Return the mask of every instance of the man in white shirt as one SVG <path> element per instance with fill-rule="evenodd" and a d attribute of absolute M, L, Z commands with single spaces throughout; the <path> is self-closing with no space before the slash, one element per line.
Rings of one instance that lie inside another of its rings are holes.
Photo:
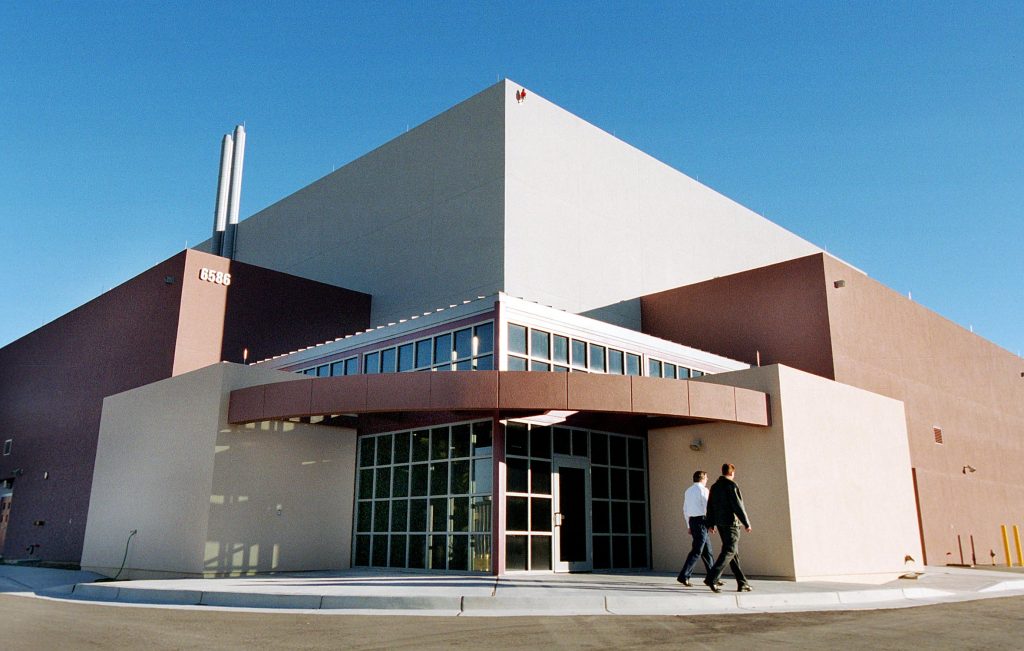
<path fill-rule="evenodd" d="M 710 575 L 714 560 L 712 549 L 705 519 L 707 508 L 709 490 L 706 486 L 707 480 L 706 472 L 699 470 L 693 473 L 693 485 L 684 492 L 683 516 L 688 526 L 688 532 L 692 537 L 692 547 L 682 569 L 677 577 L 677 581 L 688 587 L 692 587 L 690 576 L 698 558 L 702 560 L 706 570 L 706 575 Z"/>

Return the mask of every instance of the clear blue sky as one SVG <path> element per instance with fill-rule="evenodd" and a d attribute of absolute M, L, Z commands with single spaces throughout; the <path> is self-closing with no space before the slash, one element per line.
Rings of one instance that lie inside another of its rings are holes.
<path fill-rule="evenodd" d="M 931 309 L 1019 354 L 1024 345 L 1024 2 L 621 2 L 60 2 L 5 0 L 0 8 L 0 343 L 9 343 L 210 234 L 221 135 L 243 120 L 248 132 L 242 212 L 244 218 L 506 76 L 808 239 Z"/>

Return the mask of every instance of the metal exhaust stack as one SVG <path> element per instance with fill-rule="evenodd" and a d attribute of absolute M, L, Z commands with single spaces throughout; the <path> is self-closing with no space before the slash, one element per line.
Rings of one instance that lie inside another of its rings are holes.
<path fill-rule="evenodd" d="M 227 212 L 230 177 L 230 168 L 233 151 L 233 140 L 230 134 L 225 134 L 222 140 L 220 166 L 215 207 L 213 240 L 211 252 L 220 256 L 224 256 L 224 237 L 227 224 Z"/>
<path fill-rule="evenodd" d="M 234 143 L 232 155 L 230 184 L 228 195 L 228 221 L 225 233 L 222 256 L 233 259 L 235 254 L 237 225 L 239 220 L 240 197 L 245 144 L 245 131 L 243 125 L 237 125 L 234 132 Z"/>

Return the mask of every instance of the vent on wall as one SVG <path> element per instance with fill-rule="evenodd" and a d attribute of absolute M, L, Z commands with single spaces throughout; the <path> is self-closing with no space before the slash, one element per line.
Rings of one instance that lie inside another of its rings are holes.
<path fill-rule="evenodd" d="M 943 444 L 942 432 L 941 428 L 937 427 L 933 427 L 934 440 L 936 444 Z"/>

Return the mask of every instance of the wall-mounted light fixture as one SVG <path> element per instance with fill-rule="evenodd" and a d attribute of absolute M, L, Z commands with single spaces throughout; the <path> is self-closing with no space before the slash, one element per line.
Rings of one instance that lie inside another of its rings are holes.
<path fill-rule="evenodd" d="M 839 288 L 844 288 L 846 284 L 845 280 L 839 279 L 841 280 L 838 280 L 834 281 L 834 287 L 838 289 Z"/>
<path fill-rule="evenodd" d="M 964 465 L 962 469 L 962 473 L 966 475 L 966 474 L 971 473 L 975 473 L 977 469 L 974 467 L 970 465 Z"/>
<path fill-rule="evenodd" d="M 698 452 L 702 450 L 704 445 L 702 439 L 694 439 L 689 446 L 690 450 L 695 451 L 693 452 Z"/>

